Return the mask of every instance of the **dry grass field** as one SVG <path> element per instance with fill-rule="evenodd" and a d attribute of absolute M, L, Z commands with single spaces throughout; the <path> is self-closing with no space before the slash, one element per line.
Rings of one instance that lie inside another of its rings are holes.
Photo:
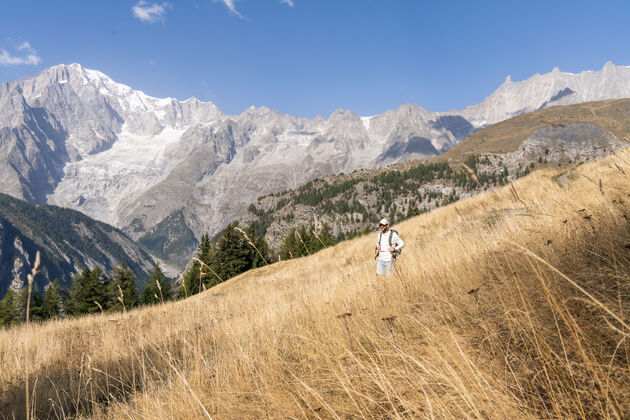
<path fill-rule="evenodd" d="M 575 123 L 590 123 L 598 126 L 611 133 L 621 140 L 630 141 L 630 99 L 615 99 L 610 100 L 591 102 L 562 106 L 554 106 L 537 111 L 520 115 L 492 125 L 476 132 L 439 157 L 439 159 L 462 161 L 471 153 L 505 153 L 517 150 L 526 138 L 530 136 L 537 130 L 545 127 L 556 126 L 562 127 Z"/>
<path fill-rule="evenodd" d="M 152 419 L 332 419 L 475 418 L 483 419 L 560 418 L 630 418 L 630 153 L 629 149 L 605 160 L 578 166 L 560 179 L 555 171 L 540 170 L 507 186 L 405 221 L 395 227 L 407 243 L 393 278 L 376 278 L 373 251 L 376 234 L 346 242 L 311 256 L 251 271 L 189 299 L 121 314 L 108 314 L 0 330 L 0 410 L 6 418 L 25 418 L 25 375 L 29 369 L 33 418 Z"/>

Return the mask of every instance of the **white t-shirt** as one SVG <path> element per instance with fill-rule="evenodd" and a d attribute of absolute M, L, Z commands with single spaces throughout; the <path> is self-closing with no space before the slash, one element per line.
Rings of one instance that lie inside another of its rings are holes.
<path fill-rule="evenodd" d="M 391 243 L 395 250 L 399 250 L 403 248 L 405 244 L 396 232 L 389 229 L 386 231 L 388 232 L 380 233 L 379 234 L 376 245 L 380 245 L 379 260 L 386 261 L 392 261 L 392 255 L 389 249 L 389 237 L 391 231 L 392 237 Z"/>

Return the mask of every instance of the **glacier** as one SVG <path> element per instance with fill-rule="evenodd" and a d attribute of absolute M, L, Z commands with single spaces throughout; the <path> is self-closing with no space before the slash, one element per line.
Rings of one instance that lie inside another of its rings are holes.
<path fill-rule="evenodd" d="M 215 104 L 195 99 L 156 98 L 113 80 L 100 71 L 87 69 L 76 63 L 51 67 L 36 75 L 1 84 L 0 90 L 0 191 L 36 203 L 49 203 L 78 210 L 98 220 L 115 225 L 147 245 L 157 255 L 169 261 L 180 261 L 195 248 L 198 237 L 204 232 L 214 234 L 240 215 L 259 196 L 295 188 L 315 178 L 365 168 L 376 168 L 411 159 L 438 155 L 448 150 L 475 130 L 520 114 L 546 107 L 598 100 L 630 97 L 630 67 L 607 62 L 600 71 L 584 71 L 578 74 L 565 73 L 556 68 L 552 72 L 515 82 L 510 76 L 480 104 L 446 112 L 434 112 L 409 103 L 373 116 L 360 116 L 349 110 L 338 109 L 327 118 L 299 118 L 262 107 L 250 107 L 239 115 L 226 115 Z"/>

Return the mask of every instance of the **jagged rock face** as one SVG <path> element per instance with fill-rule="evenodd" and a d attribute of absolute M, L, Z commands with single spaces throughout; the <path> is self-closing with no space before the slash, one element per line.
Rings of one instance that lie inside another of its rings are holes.
<path fill-rule="evenodd" d="M 79 210 L 95 218 L 122 228 L 134 238 L 151 245 L 154 252 L 172 261 L 180 260 L 196 246 L 196 238 L 204 231 L 215 233 L 244 212 L 248 205 L 259 196 L 293 188 L 317 177 L 364 168 L 373 168 L 411 159 L 443 153 L 476 129 L 521 113 L 547 106 L 630 96 L 630 68 L 608 63 L 601 72 L 585 72 L 575 75 L 555 71 L 546 75 L 537 75 L 523 82 L 507 82 L 480 104 L 458 111 L 436 113 L 411 104 L 370 117 L 361 117 L 350 111 L 338 110 L 327 120 L 298 118 L 263 108 L 251 108 L 237 116 L 224 115 L 214 104 L 191 99 L 184 101 L 154 98 L 115 82 L 100 72 L 83 68 L 78 64 L 54 66 L 35 76 L 0 86 L 0 191 L 37 203 L 51 203 Z"/>
<path fill-rule="evenodd" d="M 466 118 L 474 127 L 483 127 L 523 113 L 534 111 L 548 106 L 565 105 L 607 99 L 625 98 L 630 97 L 630 66 L 616 66 L 608 61 L 600 71 L 584 71 L 578 74 L 565 73 L 556 68 L 550 73 L 542 75 L 537 74 L 524 81 L 512 83 L 510 75 L 498 89 L 478 105 L 470 106 L 463 110 L 451 112 Z"/>

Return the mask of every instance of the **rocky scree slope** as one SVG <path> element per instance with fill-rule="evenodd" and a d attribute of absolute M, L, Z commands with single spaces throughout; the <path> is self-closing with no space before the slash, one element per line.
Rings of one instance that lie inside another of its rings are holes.
<path fill-rule="evenodd" d="M 411 104 L 370 117 L 361 117 L 351 111 L 337 110 L 328 118 L 298 118 L 264 108 L 249 108 L 240 115 L 225 115 L 213 104 L 192 98 L 182 101 L 171 98 L 154 98 L 114 81 L 103 73 L 74 64 L 51 67 L 36 75 L 0 85 L 0 191 L 32 203 L 60 205 L 78 210 L 96 219 L 116 226 L 149 247 L 153 253 L 171 262 L 180 263 L 194 250 L 202 232 L 216 233 L 230 221 L 243 215 L 249 205 L 259 196 L 299 187 L 312 179 L 362 168 L 376 168 L 419 157 L 435 156 L 448 150 L 475 130 L 516 115 L 555 105 L 630 96 L 630 68 L 607 63 L 601 71 L 572 74 L 556 70 L 517 83 L 509 79 L 479 105 L 439 114 Z"/>
<path fill-rule="evenodd" d="M 312 181 L 295 190 L 261 197 L 248 208 L 248 214 L 242 219 L 247 223 L 254 223 L 259 234 L 263 234 L 276 253 L 291 228 L 305 226 L 319 231 L 325 222 L 329 225 L 339 240 L 376 229 L 376 223 L 383 217 L 388 217 L 393 223 L 510 182 L 536 169 L 545 167 L 566 168 L 568 173 L 574 166 L 606 156 L 630 145 L 630 98 L 554 107 L 515 117 L 476 132 L 439 157 L 397 164 L 378 170 L 359 170 L 351 174 L 326 177 Z M 558 182 L 564 182 L 564 177 L 559 177 Z"/>
<path fill-rule="evenodd" d="M 42 271 L 35 278 L 36 287 L 41 293 L 55 279 L 59 279 L 62 286 L 67 287 L 71 284 L 72 276 L 84 268 L 99 266 L 107 272 L 116 266 L 119 262 L 124 261 L 133 272 L 140 288 L 144 284 L 155 263 L 149 253 L 135 243 L 119 229 L 92 219 L 77 211 L 50 205 L 34 205 L 0 193 L 0 299 L 9 288 L 17 291 L 24 287 L 35 260 L 36 251 L 41 251 Z"/>

